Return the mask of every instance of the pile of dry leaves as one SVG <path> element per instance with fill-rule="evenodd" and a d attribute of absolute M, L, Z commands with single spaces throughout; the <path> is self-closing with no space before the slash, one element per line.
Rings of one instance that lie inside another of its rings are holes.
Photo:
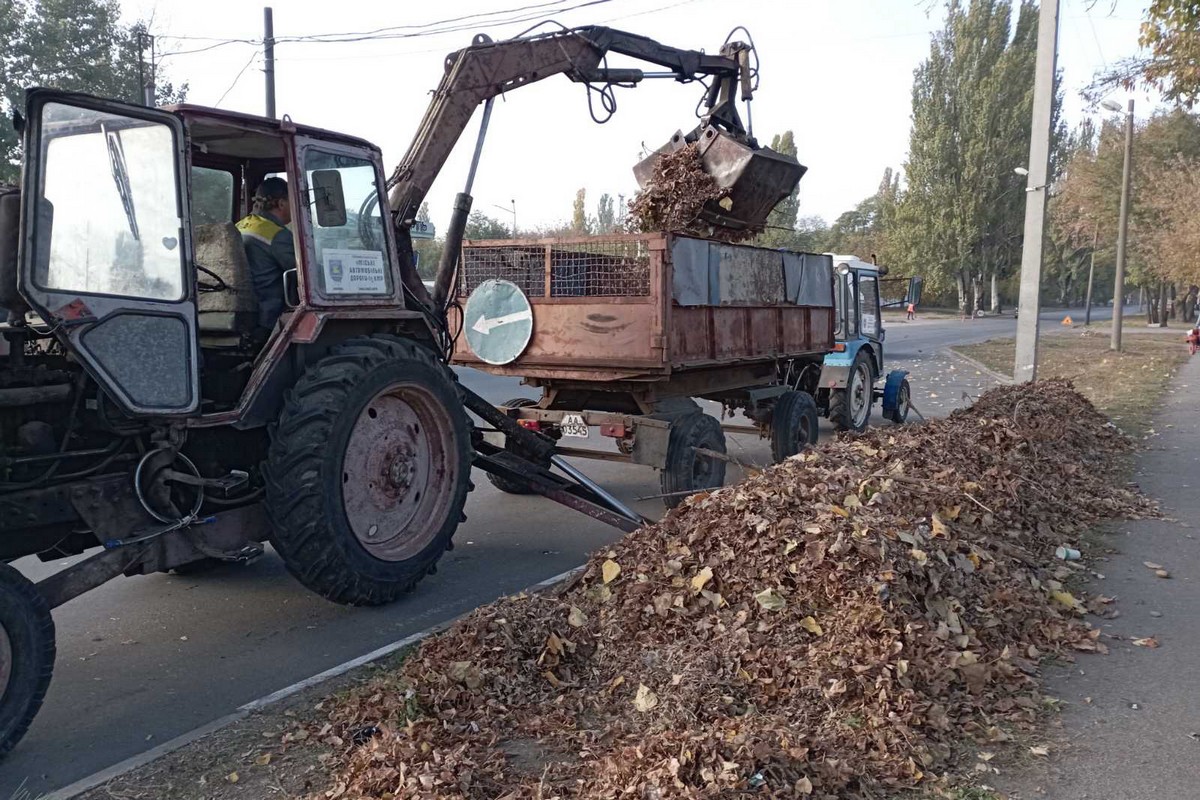
<path fill-rule="evenodd" d="M 728 195 L 704 169 L 699 150 L 693 142 L 673 151 L 659 156 L 655 162 L 651 178 L 628 205 L 632 232 L 670 231 L 730 242 L 742 241 L 753 236 L 755 231 L 726 229 L 701 220 L 700 215 L 706 204 L 720 201 Z"/>
<path fill-rule="evenodd" d="M 826 444 L 728 488 L 693 498 L 680 509 L 592 558 L 580 579 L 556 595 L 517 596 L 484 607 L 420 648 L 397 675 L 377 679 L 335 706 L 320 733 L 337 747 L 330 797 L 603 798 L 717 797 L 737 792 L 790 797 L 877 797 L 930 782 L 952 765 L 963 741 L 995 742 L 1034 722 L 1042 705 L 1037 677 L 1042 657 L 1104 648 L 1082 617 L 1082 603 L 1053 578 L 1054 548 L 1097 519 L 1153 513 L 1147 502 L 1120 482 L 1118 463 L 1132 445 L 1067 383 L 1051 381 L 990 391 L 972 408 L 924 425 L 881 429 Z"/>

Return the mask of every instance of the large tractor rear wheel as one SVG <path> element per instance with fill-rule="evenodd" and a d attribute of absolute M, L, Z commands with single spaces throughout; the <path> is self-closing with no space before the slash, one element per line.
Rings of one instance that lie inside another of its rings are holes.
<path fill-rule="evenodd" d="M 54 623 L 45 600 L 32 583 L 14 568 L 6 564 L 0 564 L 0 756 L 7 754 L 24 735 L 41 706 L 51 679 L 56 652 Z"/>
<path fill-rule="evenodd" d="M 865 351 L 860 351 L 854 361 L 848 377 L 847 386 L 843 389 L 832 390 L 830 397 L 828 417 L 839 431 L 863 432 L 868 427 L 873 403 L 874 372 L 870 357 Z"/>
<path fill-rule="evenodd" d="M 469 421 L 449 371 L 428 350 L 399 337 L 375 336 L 350 339 L 307 370 L 290 393 L 273 434 L 268 457 L 266 505 L 273 526 L 270 540 L 291 573 L 307 587 L 333 601 L 356 605 L 376 605 L 391 602 L 433 570 L 461 520 L 470 483 L 471 453 Z"/>

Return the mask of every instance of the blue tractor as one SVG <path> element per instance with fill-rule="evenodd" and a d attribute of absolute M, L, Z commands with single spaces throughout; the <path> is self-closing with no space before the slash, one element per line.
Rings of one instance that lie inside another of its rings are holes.
<path fill-rule="evenodd" d="M 833 264 L 837 277 L 835 284 L 836 341 L 834 351 L 827 354 L 822 364 L 796 368 L 789 364 L 784 381 L 795 388 L 807 391 L 815 398 L 819 411 L 841 431 L 861 432 L 868 426 L 875 400 L 881 401 L 884 417 L 899 425 L 906 421 L 911 405 L 908 372 L 902 369 L 884 373 L 884 332 L 882 308 L 919 303 L 922 284 L 922 278 L 885 279 L 887 268 L 851 256 L 833 255 Z M 898 299 L 889 299 L 889 288 L 903 282 L 903 296 Z"/>

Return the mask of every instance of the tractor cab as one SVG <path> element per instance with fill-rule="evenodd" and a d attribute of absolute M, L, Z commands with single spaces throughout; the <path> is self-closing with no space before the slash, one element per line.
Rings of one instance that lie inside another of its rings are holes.
<path fill-rule="evenodd" d="M 21 242 L 20 259 L 6 250 L 0 272 L 0 303 L 9 312 L 4 327 L 7 341 L 48 331 L 62 333 L 86 370 L 128 416 L 198 417 L 198 426 L 236 422 L 251 428 L 265 423 L 277 407 L 282 389 L 302 364 L 282 357 L 293 344 L 316 344 L 332 318 L 341 321 L 339 337 L 371 332 L 370 324 L 354 321 L 420 314 L 405 311 L 390 220 L 379 209 L 387 208 L 380 150 L 364 140 L 292 123 L 186 105 L 154 110 L 78 94 L 38 89 L 28 93 L 24 136 L 26 159 L 19 222 L 6 212 L 3 226 Z M 242 234 L 235 224 L 250 212 L 255 188 L 271 175 L 287 179 L 296 267 L 279 274 L 286 310 L 264 340 L 253 335 L 260 308 L 251 281 Z"/>
<path fill-rule="evenodd" d="M 906 419 L 909 405 L 909 389 L 906 371 L 895 370 L 887 374 L 882 388 L 876 388 L 877 381 L 884 376 L 884 343 L 886 336 L 882 314 L 884 290 L 882 286 L 888 268 L 852 256 L 831 254 L 835 271 L 835 350 L 824 357 L 817 396 L 818 405 L 839 430 L 862 431 L 867 427 L 875 399 L 882 400 L 884 417 L 899 423 Z"/>

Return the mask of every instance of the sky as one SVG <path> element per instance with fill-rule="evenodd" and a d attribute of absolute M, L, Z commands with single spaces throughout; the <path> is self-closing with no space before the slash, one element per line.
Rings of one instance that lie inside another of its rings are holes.
<path fill-rule="evenodd" d="M 455 24 L 463 30 L 398 39 L 344 43 L 283 43 L 276 47 L 277 108 L 295 121 L 359 136 L 380 145 L 388 173 L 402 157 L 443 73 L 444 56 L 467 45 L 477 31 L 498 39 L 516 36 L 537 20 L 497 26 L 494 21 L 542 14 L 542 9 L 514 14 L 496 13 L 547 3 L 544 16 L 568 26 L 602 24 L 649 36 L 671 46 L 716 52 L 736 24 L 748 28 L 760 59 L 761 83 L 752 106 L 753 132 L 764 144 L 782 130 L 794 130 L 801 163 L 809 167 L 800 188 L 800 215 L 817 215 L 829 222 L 876 191 L 885 168 L 902 168 L 909 141 L 912 73 L 928 54 L 931 33 L 941 27 L 945 4 L 936 0 L 463 0 L 426 3 L 367 0 L 273 0 L 275 37 L 375 30 L 491 13 Z M 631 170 L 644 148 L 655 149 L 676 131 L 693 129 L 700 85 L 649 79 L 636 88 L 618 89 L 616 114 L 602 126 L 590 118 L 585 88 L 556 75 L 497 99 L 474 188 L 475 208 L 511 225 L 513 203 L 520 230 L 569 221 L 576 190 L 585 186 L 591 214 L 601 193 L 631 197 L 637 188 Z M 203 38 L 260 40 L 263 22 L 260 7 L 240 0 L 121 0 L 126 22 L 149 18 L 168 79 L 190 83 L 188 102 L 264 114 L 264 79 L 259 45 L 236 43 L 195 52 L 215 44 Z M 1065 116 L 1071 125 L 1098 111 L 1085 107 L 1079 92 L 1098 70 L 1136 52 L 1138 27 L 1146 3 L 1127 0 L 1062 0 L 1058 60 L 1066 88 Z M 478 110 L 428 197 L 433 221 L 444 230 L 455 193 L 463 189 L 478 128 Z M 1138 93 L 1138 110 L 1149 109 L 1153 99 Z M 614 57 L 609 66 L 627 65 Z"/>

